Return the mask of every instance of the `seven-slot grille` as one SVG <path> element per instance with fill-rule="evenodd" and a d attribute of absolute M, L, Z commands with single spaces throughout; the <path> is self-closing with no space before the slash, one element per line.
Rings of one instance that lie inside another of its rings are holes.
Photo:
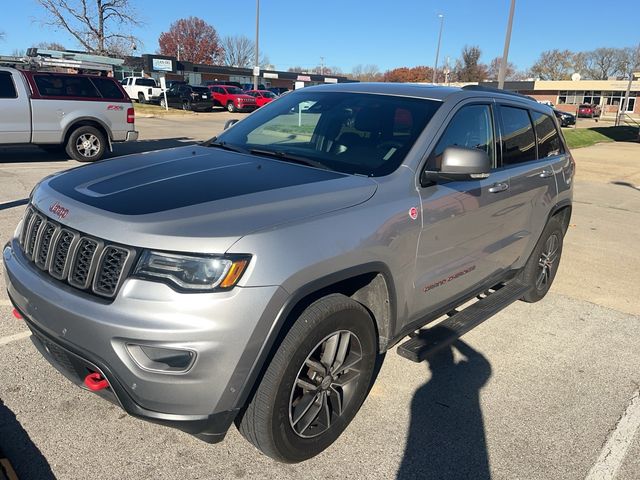
<path fill-rule="evenodd" d="M 58 280 L 63 281 L 76 288 L 94 293 L 101 296 L 111 298 L 115 296 L 119 287 L 129 272 L 135 255 L 135 250 L 124 246 L 112 244 L 61 225 L 45 216 L 30 205 L 25 213 L 23 226 L 19 241 L 24 254 L 30 260 L 39 268 Z"/>

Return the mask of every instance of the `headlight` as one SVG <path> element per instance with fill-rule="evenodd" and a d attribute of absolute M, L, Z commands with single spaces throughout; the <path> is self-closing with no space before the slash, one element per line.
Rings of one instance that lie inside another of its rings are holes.
<path fill-rule="evenodd" d="M 251 256 L 244 255 L 222 256 L 198 256 L 175 254 L 153 251 L 144 251 L 140 258 L 134 271 L 134 277 L 142 278 L 165 283 L 178 291 L 200 292 L 229 289 L 233 287 L 241 277 L 249 263 Z"/>

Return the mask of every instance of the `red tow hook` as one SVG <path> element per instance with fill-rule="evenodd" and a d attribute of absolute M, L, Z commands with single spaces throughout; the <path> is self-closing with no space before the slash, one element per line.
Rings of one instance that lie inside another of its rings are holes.
<path fill-rule="evenodd" d="M 23 319 L 23 318 L 19 311 L 15 308 L 14 308 L 12 313 L 15 318 L 20 320 Z"/>
<path fill-rule="evenodd" d="M 84 384 L 92 391 L 98 391 L 103 389 L 109 387 L 108 381 L 98 372 L 94 372 L 86 376 L 84 380 Z"/>

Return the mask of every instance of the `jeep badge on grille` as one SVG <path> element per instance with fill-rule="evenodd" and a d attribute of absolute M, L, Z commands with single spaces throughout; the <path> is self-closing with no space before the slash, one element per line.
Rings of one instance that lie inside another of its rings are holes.
<path fill-rule="evenodd" d="M 49 211 L 55 215 L 60 219 L 64 219 L 69 214 L 69 210 L 61 205 L 60 206 L 59 202 L 56 202 L 49 207 Z"/>

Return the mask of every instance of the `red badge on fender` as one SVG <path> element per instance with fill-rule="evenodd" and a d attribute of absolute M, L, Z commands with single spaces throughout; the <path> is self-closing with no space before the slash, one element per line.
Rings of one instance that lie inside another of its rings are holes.
<path fill-rule="evenodd" d="M 416 207 L 411 207 L 409 211 L 409 215 L 412 220 L 416 220 L 418 217 L 418 211 Z"/>

